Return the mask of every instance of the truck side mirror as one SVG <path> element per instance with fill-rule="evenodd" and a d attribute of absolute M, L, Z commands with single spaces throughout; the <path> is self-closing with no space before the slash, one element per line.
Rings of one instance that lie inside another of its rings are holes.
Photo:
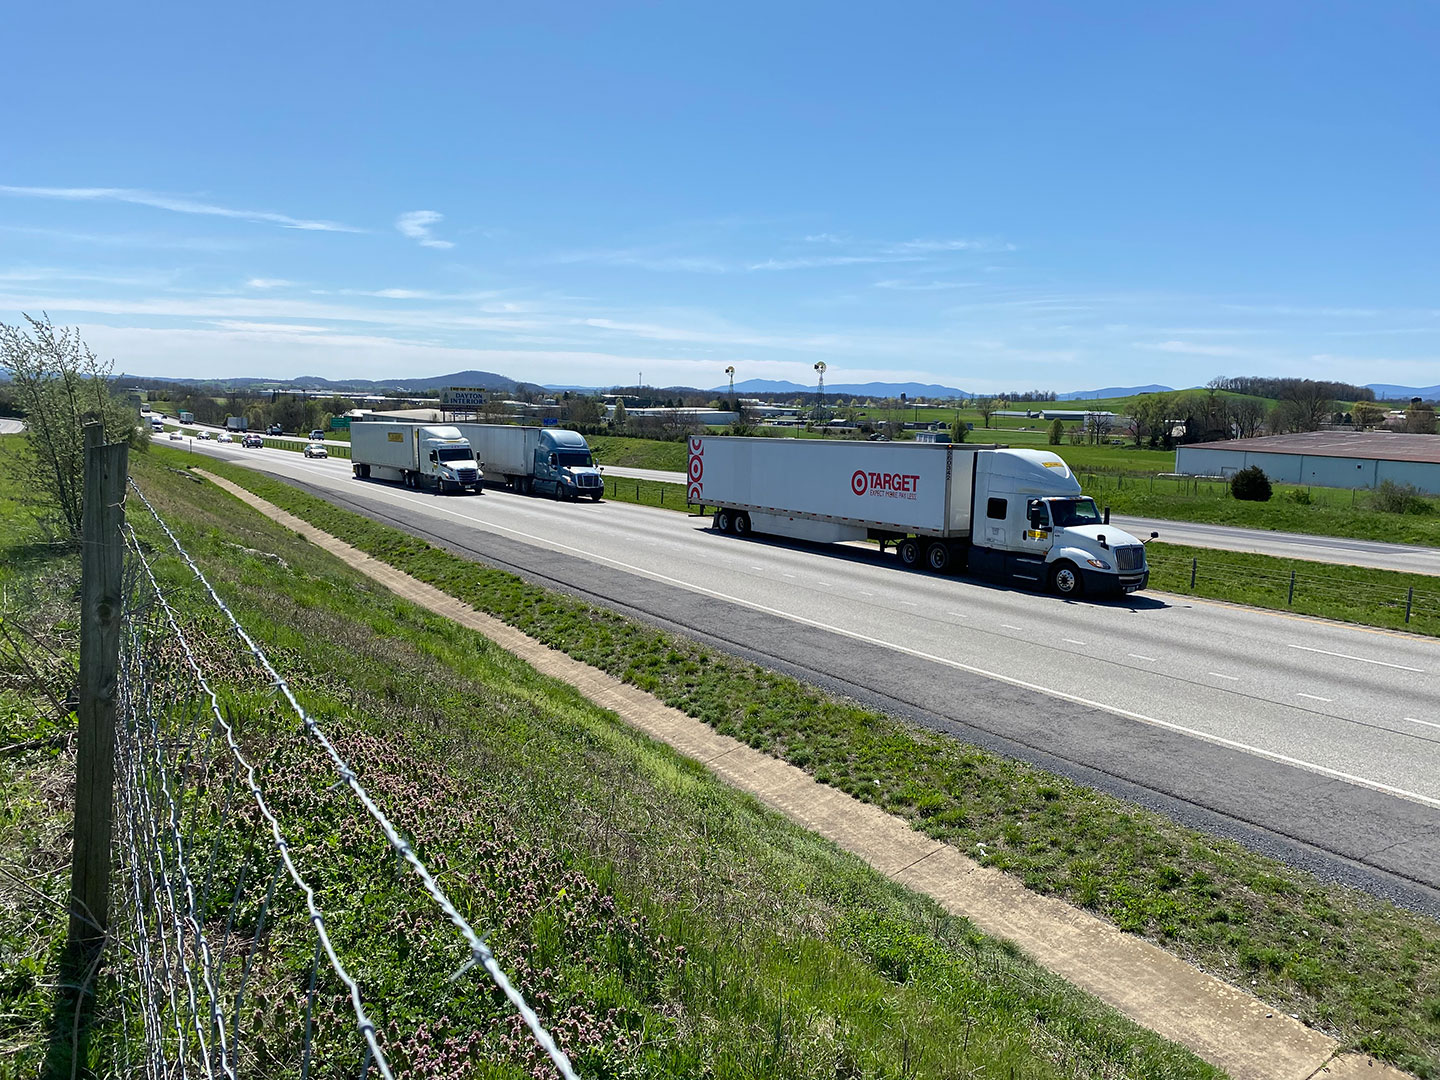
<path fill-rule="evenodd" d="M 1111 511 L 1110 507 L 1106 506 L 1103 512 L 1103 524 L 1108 526 L 1110 523 L 1110 517 Z"/>
<path fill-rule="evenodd" d="M 1096 541 L 1103 548 L 1108 547 L 1105 534 L 1097 534 Z"/>

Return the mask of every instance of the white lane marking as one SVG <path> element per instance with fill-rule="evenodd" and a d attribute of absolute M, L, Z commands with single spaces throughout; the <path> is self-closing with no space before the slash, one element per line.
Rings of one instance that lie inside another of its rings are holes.
<path fill-rule="evenodd" d="M 1331 702 L 1333 699 L 1318 696 L 1301 692 L 1296 692 L 1296 696 L 1327 703 Z"/>
<path fill-rule="evenodd" d="M 1023 628 L 1021 627 L 1008 624 L 1001 624 L 1003 628 L 1023 632 Z"/>
<path fill-rule="evenodd" d="M 1240 681 L 1239 677 L 1236 677 L 1231 675 L 1214 672 L 1209 672 L 1208 674 L 1215 677 L 1232 681 Z"/>
<path fill-rule="evenodd" d="M 953 611 L 950 611 L 945 614 L 955 617 L 965 619 L 969 617 L 967 614 Z"/>
<path fill-rule="evenodd" d="M 752 570 L 764 572 L 765 568 L 762 566 L 751 565 Z"/>
<path fill-rule="evenodd" d="M 447 514 L 471 525 L 479 524 L 520 537 L 546 549 L 567 551 L 583 558 L 608 564 L 661 582 L 845 637 L 986 678 L 1181 734 L 1378 791 L 1411 800 L 1435 809 L 1440 809 L 1440 800 L 1412 791 L 1176 723 L 1048 687 L 774 608 L 691 583 L 562 543 L 553 536 L 540 536 L 469 516 L 428 499 L 397 490 L 391 493 L 397 501 L 406 501 L 429 507 L 441 514 Z"/>
<path fill-rule="evenodd" d="M 1077 645 L 1082 646 L 1086 645 L 1086 642 L 1074 639 L 1063 639 L 1064 642 Z"/>
<path fill-rule="evenodd" d="M 1141 654 L 1129 653 L 1127 656 L 1149 662 L 1159 662 L 1157 658 L 1146 656 Z"/>
<path fill-rule="evenodd" d="M 1292 644 L 1288 644 L 1289 648 L 1340 658 L 1401 670 L 1419 673 L 1425 673 L 1423 669 L 1335 652 L 1327 650 Z"/>
<path fill-rule="evenodd" d="M 867 597 L 872 597 L 876 594 L 869 592 L 863 591 L 859 591 L 859 595 Z"/>
<path fill-rule="evenodd" d="M 790 579 L 794 579 L 796 575 L 788 573 L 783 573 L 782 576 Z"/>
<path fill-rule="evenodd" d="M 1413 723 L 1440 729 L 1440 723 L 1433 722 L 1410 717 L 1405 717 L 1404 719 Z"/>
<path fill-rule="evenodd" d="M 919 605 L 915 602 L 904 600 L 900 600 L 899 603 L 906 606 L 917 607 Z"/>

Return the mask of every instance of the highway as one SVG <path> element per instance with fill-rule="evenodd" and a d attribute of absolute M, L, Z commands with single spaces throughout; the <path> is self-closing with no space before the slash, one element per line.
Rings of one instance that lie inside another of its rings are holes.
<path fill-rule="evenodd" d="M 502 493 L 445 497 L 352 479 L 347 461 L 307 461 L 292 453 L 196 443 L 194 451 L 252 465 L 459 551 L 636 614 L 990 748 L 1046 766 L 1326 873 L 1413 903 L 1440 905 L 1440 641 L 1160 594 L 1109 601 L 1073 602 L 970 580 L 903 572 L 872 550 L 794 546 L 722 536 L 687 515 L 620 503 L 558 503 Z"/>
<path fill-rule="evenodd" d="M 1148 537 L 1152 531 L 1159 532 L 1161 541 L 1211 549 L 1253 553 L 1328 563 L 1440 576 L 1440 548 L 1424 547 L 1345 538 L 1278 532 L 1247 528 L 1115 515 L 1112 519 L 1115 525 L 1139 537 Z M 685 473 L 607 466 L 606 472 L 610 475 L 681 484 L 685 482 Z"/>

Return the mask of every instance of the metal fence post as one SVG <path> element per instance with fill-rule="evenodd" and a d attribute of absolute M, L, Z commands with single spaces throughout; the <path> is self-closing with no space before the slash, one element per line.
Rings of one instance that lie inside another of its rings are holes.
<path fill-rule="evenodd" d="M 123 596 L 123 498 L 128 466 L 128 447 L 124 442 L 105 446 L 103 425 L 90 423 L 84 427 L 85 446 L 81 573 L 80 644 L 74 845 L 72 863 L 68 952 L 83 970 L 91 966 L 103 945 L 108 926 L 110 881 L 117 679 Z"/>
<path fill-rule="evenodd" d="M 1293 598 L 1295 586 L 1296 573 L 1293 569 L 1291 572 L 1289 584 L 1289 593 L 1287 599 L 1287 606 L 1293 606 Z"/>
<path fill-rule="evenodd" d="M 1407 596 L 1405 616 L 1405 622 L 1407 626 L 1410 621 L 1413 603 L 1413 597 L 1414 587 L 1412 586 L 1407 589 Z"/>
<path fill-rule="evenodd" d="M 1197 558 L 1192 558 L 1192 563 L 1190 581 L 1190 587 L 1192 591 L 1194 590 L 1196 581 L 1197 565 Z"/>

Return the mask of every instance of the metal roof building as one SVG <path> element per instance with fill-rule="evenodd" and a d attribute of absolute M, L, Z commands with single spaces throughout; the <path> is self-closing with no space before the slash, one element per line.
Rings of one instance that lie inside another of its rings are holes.
<path fill-rule="evenodd" d="M 1386 432 L 1352 432 L 1331 430 L 1178 446 L 1175 471 L 1190 475 L 1228 476 L 1242 468 L 1257 464 L 1273 481 L 1338 488 L 1374 488 L 1386 480 L 1413 485 L 1426 494 L 1440 494 L 1440 436 Z"/>

